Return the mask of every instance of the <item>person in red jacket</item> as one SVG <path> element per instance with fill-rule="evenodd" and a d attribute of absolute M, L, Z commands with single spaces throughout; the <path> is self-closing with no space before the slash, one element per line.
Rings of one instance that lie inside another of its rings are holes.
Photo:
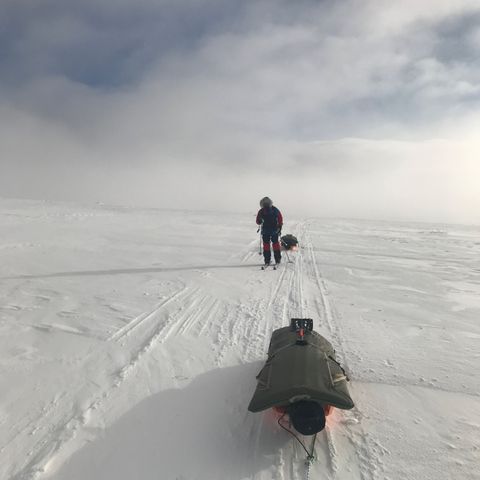
<path fill-rule="evenodd" d="M 267 197 L 263 197 L 260 202 L 261 209 L 258 212 L 256 220 L 257 225 L 261 225 L 261 231 L 263 242 L 263 252 L 265 264 L 270 264 L 271 258 L 271 254 L 270 243 L 272 243 L 274 255 L 275 263 L 278 264 L 281 262 L 281 255 L 279 238 L 283 224 L 283 218 L 279 209 L 274 206 L 272 200 Z"/>

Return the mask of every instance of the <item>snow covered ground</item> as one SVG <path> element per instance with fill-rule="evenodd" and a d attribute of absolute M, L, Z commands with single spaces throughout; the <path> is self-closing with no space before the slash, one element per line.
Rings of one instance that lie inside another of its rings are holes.
<path fill-rule="evenodd" d="M 480 379 L 480 231 L 479 227 L 315 219 L 290 219 L 287 207 L 285 233 L 297 234 L 302 248 L 277 271 L 261 271 L 253 209 L 250 215 L 82 206 L 1 199 L 0 208 L 0 479 L 192 480 L 305 479 L 304 453 L 278 425 L 272 413 L 250 414 L 246 408 L 255 386 L 255 376 L 264 360 L 271 330 L 287 324 L 291 316 L 311 316 L 317 330 L 330 339 L 351 376 L 350 390 L 357 407 L 349 412 L 336 411 L 320 436 L 310 479 L 480 479 Z"/>

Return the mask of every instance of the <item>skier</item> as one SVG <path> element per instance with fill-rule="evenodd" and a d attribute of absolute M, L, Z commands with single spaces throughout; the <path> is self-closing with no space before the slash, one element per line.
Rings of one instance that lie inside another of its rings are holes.
<path fill-rule="evenodd" d="M 325 428 L 325 418 L 333 407 L 350 410 L 354 405 L 347 388 L 347 375 L 336 359 L 333 347 L 326 339 L 313 330 L 313 320 L 293 318 L 290 326 L 273 331 L 268 351 L 268 359 L 257 377 L 258 384 L 247 410 L 257 412 L 272 408 L 281 414 L 283 419 L 287 414 L 291 423 L 298 432 L 304 435 L 313 435 Z"/>
<path fill-rule="evenodd" d="M 263 252 L 265 265 L 269 265 L 271 260 L 271 256 L 270 241 L 272 243 L 274 254 L 275 263 L 278 264 L 281 262 L 281 255 L 279 238 L 283 224 L 283 218 L 281 212 L 273 204 L 272 200 L 268 197 L 264 197 L 260 201 L 261 208 L 258 213 L 256 219 L 257 225 L 261 225 L 261 232 L 263 243 Z"/>

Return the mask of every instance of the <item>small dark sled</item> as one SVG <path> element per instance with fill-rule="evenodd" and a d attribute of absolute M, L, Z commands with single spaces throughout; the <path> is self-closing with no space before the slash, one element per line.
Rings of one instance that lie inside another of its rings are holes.
<path fill-rule="evenodd" d="M 290 234 L 288 234 L 281 237 L 281 243 L 282 247 L 286 250 L 296 250 L 298 247 L 298 241 L 296 237 Z"/>

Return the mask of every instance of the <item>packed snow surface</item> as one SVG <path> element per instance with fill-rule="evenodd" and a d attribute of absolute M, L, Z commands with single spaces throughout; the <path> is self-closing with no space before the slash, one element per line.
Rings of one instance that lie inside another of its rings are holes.
<path fill-rule="evenodd" d="M 83 206 L 0 199 L 0 478 L 18 480 L 38 479 L 93 480 L 181 480 L 305 479 L 305 455 L 297 443 L 277 425 L 273 413 L 251 414 L 247 410 L 273 329 L 287 325 L 291 317 L 312 317 L 316 329 L 331 341 L 351 378 L 350 392 L 357 406 L 352 411 L 335 411 L 318 440 L 310 479 L 479 479 L 480 475 L 480 379 L 480 231 L 478 227 L 339 220 L 290 218 L 286 208 L 284 233 L 297 235 L 301 247 L 277 270 L 260 271 L 259 241 L 254 223 L 255 208 L 249 215 Z"/>

